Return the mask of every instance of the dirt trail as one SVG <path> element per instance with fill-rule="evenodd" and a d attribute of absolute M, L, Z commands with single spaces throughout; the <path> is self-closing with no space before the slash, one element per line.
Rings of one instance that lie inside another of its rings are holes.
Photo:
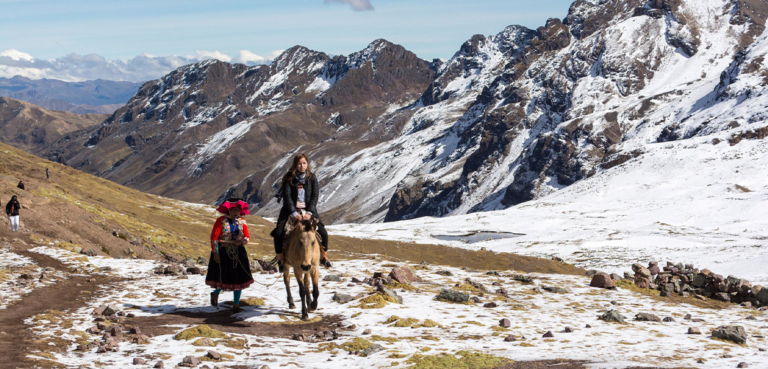
<path fill-rule="evenodd" d="M 34 337 L 29 330 L 30 326 L 23 323 L 25 319 L 45 312 L 50 309 L 63 310 L 76 309 L 84 305 L 86 301 L 92 294 L 105 285 L 118 282 L 122 279 L 107 276 L 89 277 L 74 276 L 66 280 L 58 280 L 54 285 L 38 288 L 0 312 L 0 368 L 29 368 L 37 365 L 25 357 L 28 352 L 38 349 L 33 342 Z M 48 256 L 28 251 L 31 246 L 21 244 L 14 244 L 11 251 L 33 259 L 36 264 L 43 268 L 50 267 L 60 271 L 67 271 L 71 269 L 59 261 Z M 93 282 L 87 282 L 90 277 Z M 20 235 L 22 239 L 26 237 Z"/>

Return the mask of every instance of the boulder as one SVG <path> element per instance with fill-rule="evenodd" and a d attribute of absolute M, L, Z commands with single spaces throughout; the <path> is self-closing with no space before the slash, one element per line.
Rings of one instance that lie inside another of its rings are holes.
<path fill-rule="evenodd" d="M 638 263 L 636 263 L 632 265 L 632 269 L 635 274 L 646 278 L 650 278 L 651 277 L 651 273 L 649 269 L 645 267 Z"/>
<path fill-rule="evenodd" d="M 609 275 L 613 281 L 619 281 L 623 279 L 624 278 L 620 275 L 616 273 L 613 273 Z"/>
<path fill-rule="evenodd" d="M 333 274 L 331 274 L 323 277 L 323 281 L 340 282 L 342 282 L 342 280 L 341 276 Z"/>
<path fill-rule="evenodd" d="M 207 266 L 208 264 L 208 260 L 202 256 L 199 256 L 196 260 L 197 264 L 204 265 L 202 266 Z"/>
<path fill-rule="evenodd" d="M 591 278 L 596 274 L 600 272 L 596 270 L 588 270 L 585 274 L 585 275 L 587 278 Z"/>
<path fill-rule="evenodd" d="M 498 306 L 495 302 L 489 302 L 485 304 L 484 303 L 483 307 L 490 308 L 494 308 Z"/>
<path fill-rule="evenodd" d="M 515 275 L 511 278 L 514 280 L 523 283 L 528 284 L 532 284 L 533 282 L 532 278 L 528 276 L 524 275 Z"/>
<path fill-rule="evenodd" d="M 737 366 L 737 368 L 747 368 L 749 367 L 747 363 L 745 362 L 740 362 Z"/>
<path fill-rule="evenodd" d="M 510 328 L 511 326 L 511 321 L 508 319 L 504 318 L 499 321 L 499 326 L 503 327 L 504 328 Z"/>
<path fill-rule="evenodd" d="M 392 269 L 389 275 L 391 278 L 401 284 L 410 284 L 416 280 L 416 278 L 412 272 L 409 268 L 404 266 L 399 266 L 401 267 L 396 267 Z"/>
<path fill-rule="evenodd" d="M 653 266 L 650 266 L 648 269 L 651 275 L 657 275 L 660 273 L 660 269 L 657 264 Z"/>
<path fill-rule="evenodd" d="M 133 365 L 144 365 L 146 364 L 146 360 L 142 358 L 134 358 L 133 361 Z"/>
<path fill-rule="evenodd" d="M 384 347 L 378 344 L 374 344 L 368 348 L 361 351 L 360 351 L 359 355 L 365 357 L 370 356 L 376 353 L 384 350 Z"/>
<path fill-rule="evenodd" d="M 720 339 L 734 342 L 738 344 L 743 344 L 747 342 L 747 335 L 743 327 L 739 326 L 722 326 L 715 329 L 712 333 L 712 337 Z"/>
<path fill-rule="evenodd" d="M 650 281 L 648 278 L 638 275 L 637 274 L 634 281 L 635 285 L 639 288 L 650 288 Z"/>
<path fill-rule="evenodd" d="M 397 292 L 389 288 L 382 286 L 381 286 L 376 289 L 380 292 L 395 299 L 399 304 L 403 304 L 403 298 L 396 293 Z M 441 294 L 442 296 L 442 291 Z"/>
<path fill-rule="evenodd" d="M 653 314 L 647 313 L 640 313 L 635 316 L 635 320 L 638 321 L 661 322 L 661 318 Z"/>
<path fill-rule="evenodd" d="M 663 322 L 675 322 L 675 319 L 671 317 L 665 317 L 664 319 L 663 317 Z"/>
<path fill-rule="evenodd" d="M 619 314 L 619 312 L 615 310 L 609 310 L 601 316 L 600 315 L 600 320 L 602 320 L 606 322 L 615 322 L 624 324 L 625 322 L 625 317 Z"/>
<path fill-rule="evenodd" d="M 542 289 L 548 292 L 553 293 L 565 294 L 570 292 L 568 289 L 560 287 L 550 286 L 542 286 Z"/>
<path fill-rule="evenodd" d="M 164 362 L 162 361 L 158 361 L 154 366 L 155 369 L 164 369 Z"/>
<path fill-rule="evenodd" d="M 694 275 L 692 280 L 691 283 L 694 287 L 701 288 L 705 287 L 708 281 L 708 280 L 707 276 L 702 273 L 701 273 Z"/>
<path fill-rule="evenodd" d="M 444 276 L 453 276 L 453 273 L 449 271 L 445 270 L 440 270 L 442 271 L 437 271 L 436 274 Z"/>
<path fill-rule="evenodd" d="M 213 360 L 221 360 L 222 357 L 221 354 L 215 351 L 208 350 L 210 351 L 207 352 L 207 356 Z"/>
<path fill-rule="evenodd" d="M 202 275 L 202 269 L 196 266 L 192 266 L 194 267 L 189 267 L 186 269 L 186 273 L 192 275 Z"/>
<path fill-rule="evenodd" d="M 688 332 L 688 334 L 700 335 L 701 333 L 700 329 L 697 327 L 689 327 Z"/>
<path fill-rule="evenodd" d="M 364 335 L 368 335 L 372 333 L 372 330 L 370 329 L 365 329 L 362 334 Z"/>
<path fill-rule="evenodd" d="M 574 332 L 573 328 L 569 327 L 565 327 L 564 330 L 565 333 L 570 333 Z"/>
<path fill-rule="evenodd" d="M 345 294 L 334 293 L 332 300 L 341 304 L 345 304 L 346 303 L 354 300 L 354 299 L 351 295 Z"/>
<path fill-rule="evenodd" d="M 516 341 L 516 337 L 513 335 L 509 335 L 504 338 L 505 343 L 506 342 L 512 342 Z"/>
<path fill-rule="evenodd" d="M 554 334 L 550 331 L 548 331 L 541 337 L 546 338 L 553 338 L 554 336 Z"/>
<path fill-rule="evenodd" d="M 762 305 L 760 306 L 768 306 L 768 288 L 764 288 L 760 285 L 759 292 L 757 292 L 756 297 L 757 301 Z"/>
<path fill-rule="evenodd" d="M 720 292 L 715 294 L 715 298 L 722 301 L 729 302 L 731 301 L 731 297 L 728 293 L 724 292 Z"/>
<path fill-rule="evenodd" d="M 453 302 L 458 302 L 460 303 L 469 301 L 469 295 L 465 293 L 457 291 L 446 289 L 441 289 L 439 296 L 439 298 L 445 300 Z"/>
<path fill-rule="evenodd" d="M 589 286 L 608 289 L 615 289 L 616 285 L 614 281 L 611 276 L 605 273 L 598 273 L 593 276 Z"/>
<path fill-rule="evenodd" d="M 188 367 L 192 366 L 193 367 L 201 364 L 201 363 L 200 359 L 194 356 L 190 355 L 185 357 L 184 357 L 183 361 L 178 365 Z"/>

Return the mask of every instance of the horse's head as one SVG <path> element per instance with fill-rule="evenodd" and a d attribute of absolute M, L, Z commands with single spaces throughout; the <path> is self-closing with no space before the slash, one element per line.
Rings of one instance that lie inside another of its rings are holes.
<path fill-rule="evenodd" d="M 301 259 L 301 270 L 306 271 L 311 270 L 313 257 L 317 253 L 319 254 L 319 246 L 317 236 L 316 238 L 317 220 L 314 216 L 311 220 L 303 220 L 298 228 L 300 229 L 301 234 L 299 238 L 299 247 L 301 251 L 302 258 Z M 319 261 L 319 255 L 316 257 Z"/>

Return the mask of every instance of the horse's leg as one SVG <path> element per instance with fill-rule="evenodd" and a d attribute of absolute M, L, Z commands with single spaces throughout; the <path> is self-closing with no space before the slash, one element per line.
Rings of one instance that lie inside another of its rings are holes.
<path fill-rule="evenodd" d="M 287 295 L 287 301 L 289 304 L 289 309 L 295 309 L 295 304 L 292 295 L 290 287 L 290 277 L 289 272 L 290 268 L 286 265 L 284 265 L 283 277 Z"/>
<path fill-rule="evenodd" d="M 303 277 L 303 283 L 305 291 L 306 297 L 306 304 L 308 311 L 308 312 L 312 312 L 311 306 L 313 302 L 313 300 L 310 294 L 310 290 L 309 287 L 310 281 L 309 276 L 310 278 L 310 272 L 304 272 Z"/>
<path fill-rule="evenodd" d="M 300 291 L 299 289 L 301 299 L 302 309 L 302 320 L 308 320 L 308 313 L 307 304 L 308 292 L 303 282 L 303 278 L 304 274 L 300 268 L 294 268 L 295 276 L 299 285 Z"/>
<path fill-rule="evenodd" d="M 312 292 L 313 300 L 310 307 L 310 312 L 314 312 L 317 308 L 318 304 L 319 292 L 319 266 L 314 266 L 311 272 L 311 276 L 313 288 Z"/>

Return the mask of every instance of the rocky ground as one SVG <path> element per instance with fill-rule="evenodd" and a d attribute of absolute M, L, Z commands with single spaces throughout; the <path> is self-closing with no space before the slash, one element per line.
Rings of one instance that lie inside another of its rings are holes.
<path fill-rule="evenodd" d="M 210 367 L 277 368 L 400 367 L 404 368 L 461 367 L 480 368 L 545 367 L 565 358 L 570 360 L 565 367 L 700 367 L 705 368 L 768 367 L 768 312 L 732 304 L 703 305 L 694 299 L 681 301 L 661 298 L 621 280 L 616 289 L 590 287 L 591 278 L 571 275 L 478 270 L 417 263 L 394 263 L 379 256 L 338 261 L 333 268 L 323 270 L 319 308 L 306 322 L 299 319 L 299 311 L 287 309 L 284 287 L 277 274 L 264 271 L 255 273 L 256 284 L 244 291 L 245 311 L 233 314 L 229 309 L 230 294 L 224 293 L 219 308 L 209 306 L 209 288 L 203 284 L 205 266 L 138 259 L 132 260 L 83 255 L 52 244 L 44 245 L 17 237 L 4 243 L 0 297 L 3 301 L 0 367 Z"/>

